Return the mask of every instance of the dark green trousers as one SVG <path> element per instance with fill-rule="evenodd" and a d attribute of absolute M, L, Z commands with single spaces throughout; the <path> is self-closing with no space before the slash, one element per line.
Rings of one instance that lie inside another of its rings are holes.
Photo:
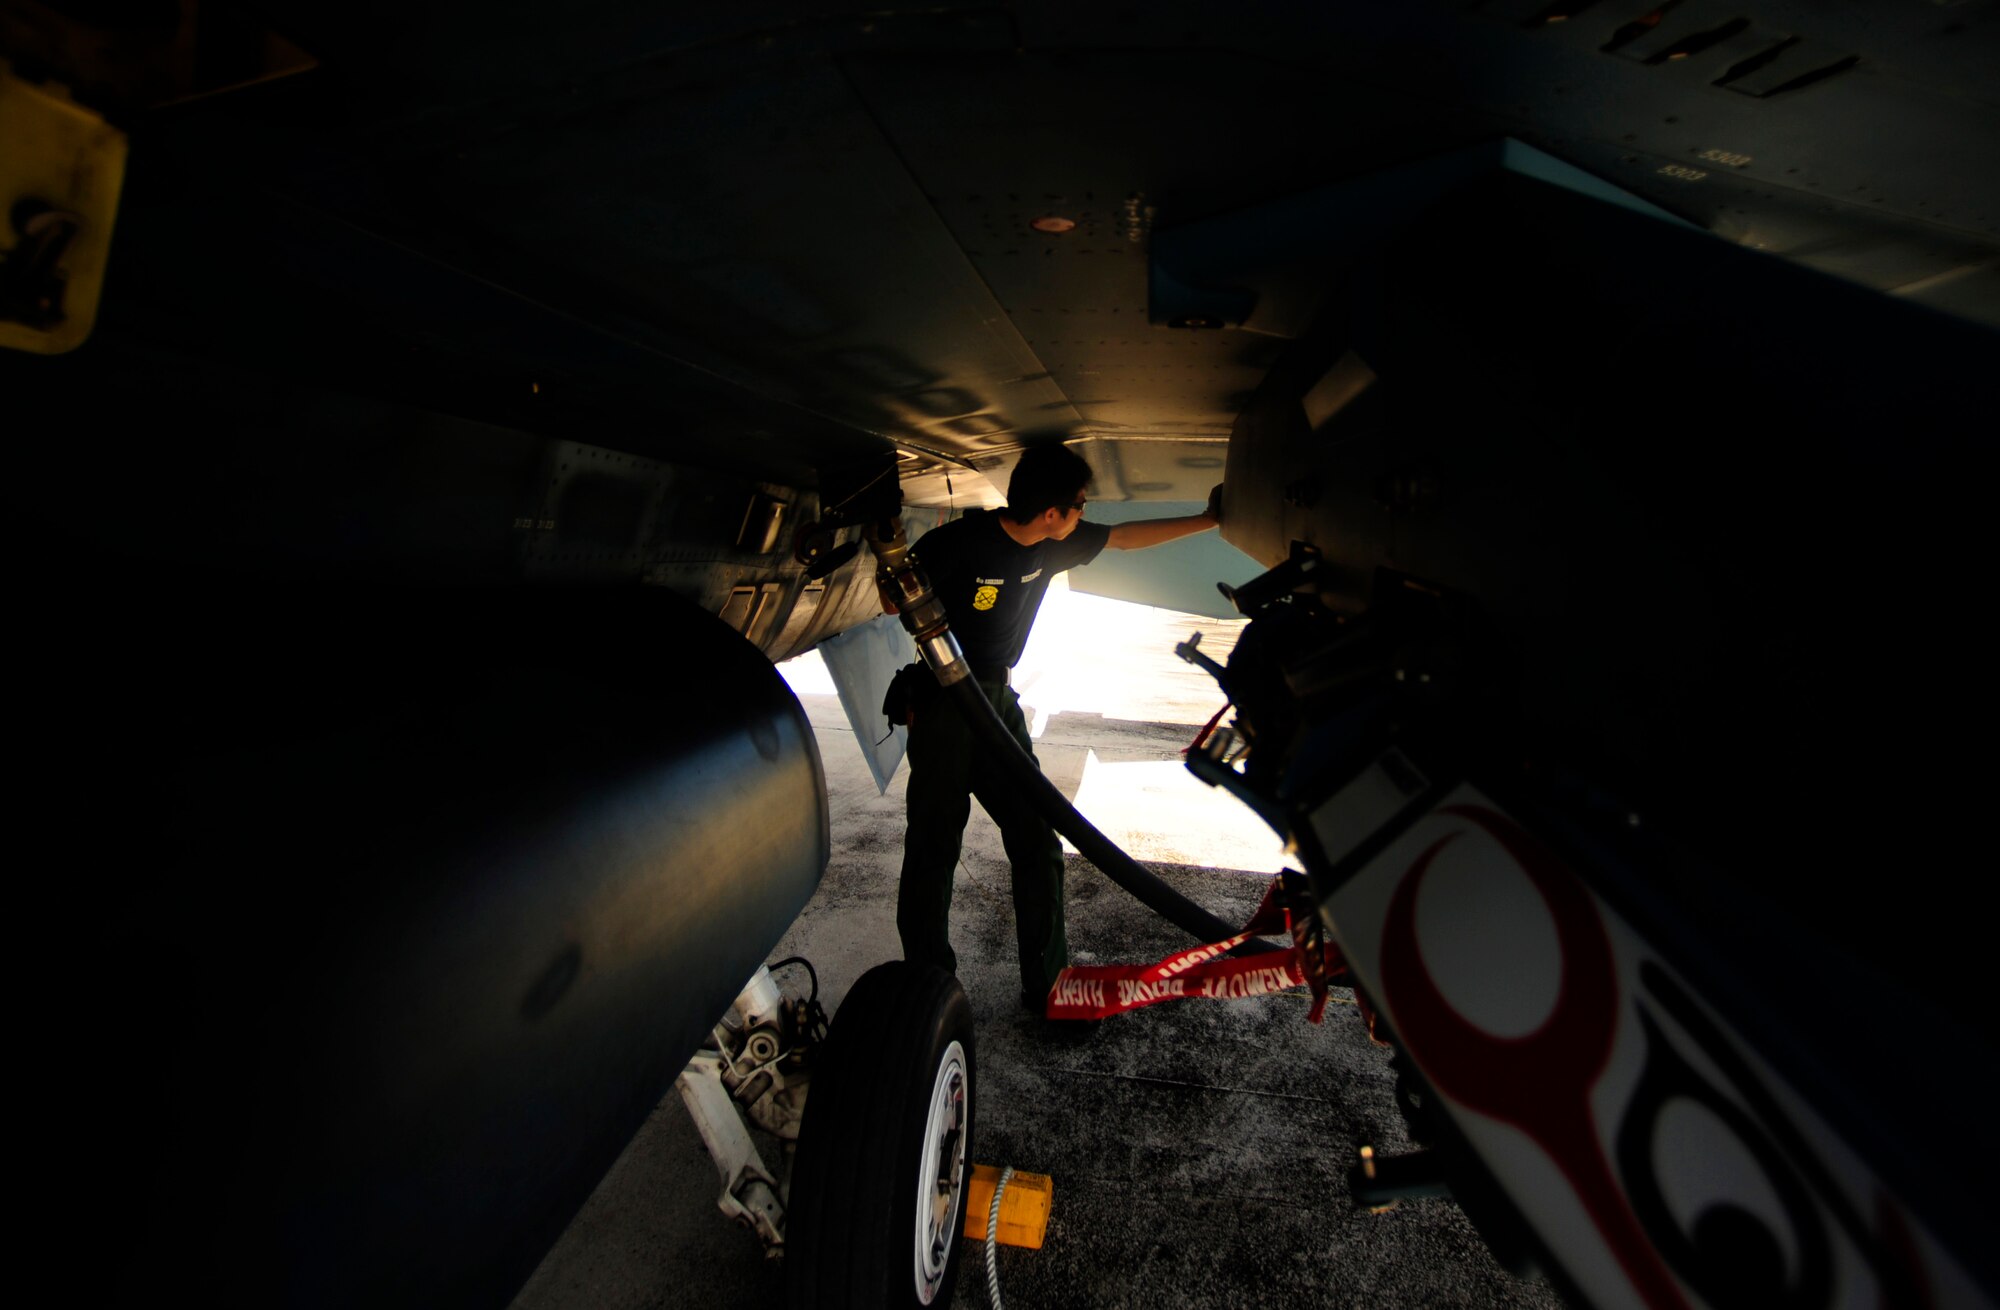
<path fill-rule="evenodd" d="M 906 959 L 955 971 L 956 958 L 948 938 L 948 916 L 963 834 L 974 795 L 1000 828 L 1011 868 L 1018 951 L 1024 993 L 1040 1001 L 1068 961 L 1063 906 L 1063 853 L 1053 830 L 1005 779 L 1002 771 L 978 742 L 951 697 L 933 686 L 918 705 L 908 738 L 907 830 L 896 918 Z M 1022 747 L 1033 752 L 1017 694 L 1003 683 L 981 683 L 981 688 Z"/>

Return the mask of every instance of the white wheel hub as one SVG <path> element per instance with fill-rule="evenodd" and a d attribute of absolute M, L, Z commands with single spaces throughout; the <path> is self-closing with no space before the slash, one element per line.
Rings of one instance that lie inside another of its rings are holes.
<path fill-rule="evenodd" d="M 953 1040 L 944 1053 L 935 1076 L 920 1157 L 915 1214 L 915 1289 L 919 1303 L 930 1306 L 943 1281 L 961 1221 L 961 1202 L 966 1179 L 967 1119 L 967 1067 L 963 1045 Z"/>

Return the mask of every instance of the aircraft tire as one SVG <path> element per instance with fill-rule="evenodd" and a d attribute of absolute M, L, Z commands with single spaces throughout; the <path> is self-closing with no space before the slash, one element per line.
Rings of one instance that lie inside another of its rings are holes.
<path fill-rule="evenodd" d="M 858 980 L 839 1009 L 814 1069 L 795 1159 L 786 1223 L 786 1302 L 798 1310 L 950 1305 L 960 1265 L 974 1104 L 975 1061 L 971 1009 L 955 977 L 936 967 L 915 967 L 899 961 L 878 966 Z M 934 1196 L 930 1182 L 950 1177 L 949 1200 L 919 1213 L 919 1199 Z"/>

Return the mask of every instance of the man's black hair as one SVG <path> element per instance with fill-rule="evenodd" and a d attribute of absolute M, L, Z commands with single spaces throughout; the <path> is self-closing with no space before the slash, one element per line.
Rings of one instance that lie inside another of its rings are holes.
<path fill-rule="evenodd" d="M 1090 482 L 1092 474 L 1089 464 L 1074 451 L 1061 443 L 1032 447 L 1022 455 L 1011 475 L 1008 488 L 1008 504 L 1003 513 L 1014 523 L 1029 523 L 1050 508 L 1069 508 Z"/>

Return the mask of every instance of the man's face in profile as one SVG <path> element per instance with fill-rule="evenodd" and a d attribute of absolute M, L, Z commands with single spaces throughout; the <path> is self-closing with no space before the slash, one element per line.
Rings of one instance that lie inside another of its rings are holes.
<path fill-rule="evenodd" d="M 1087 496 L 1080 490 L 1069 505 L 1053 509 L 1049 512 L 1055 516 L 1049 534 L 1052 539 L 1062 540 L 1071 535 L 1082 520 L 1084 508 L 1087 502 Z"/>

